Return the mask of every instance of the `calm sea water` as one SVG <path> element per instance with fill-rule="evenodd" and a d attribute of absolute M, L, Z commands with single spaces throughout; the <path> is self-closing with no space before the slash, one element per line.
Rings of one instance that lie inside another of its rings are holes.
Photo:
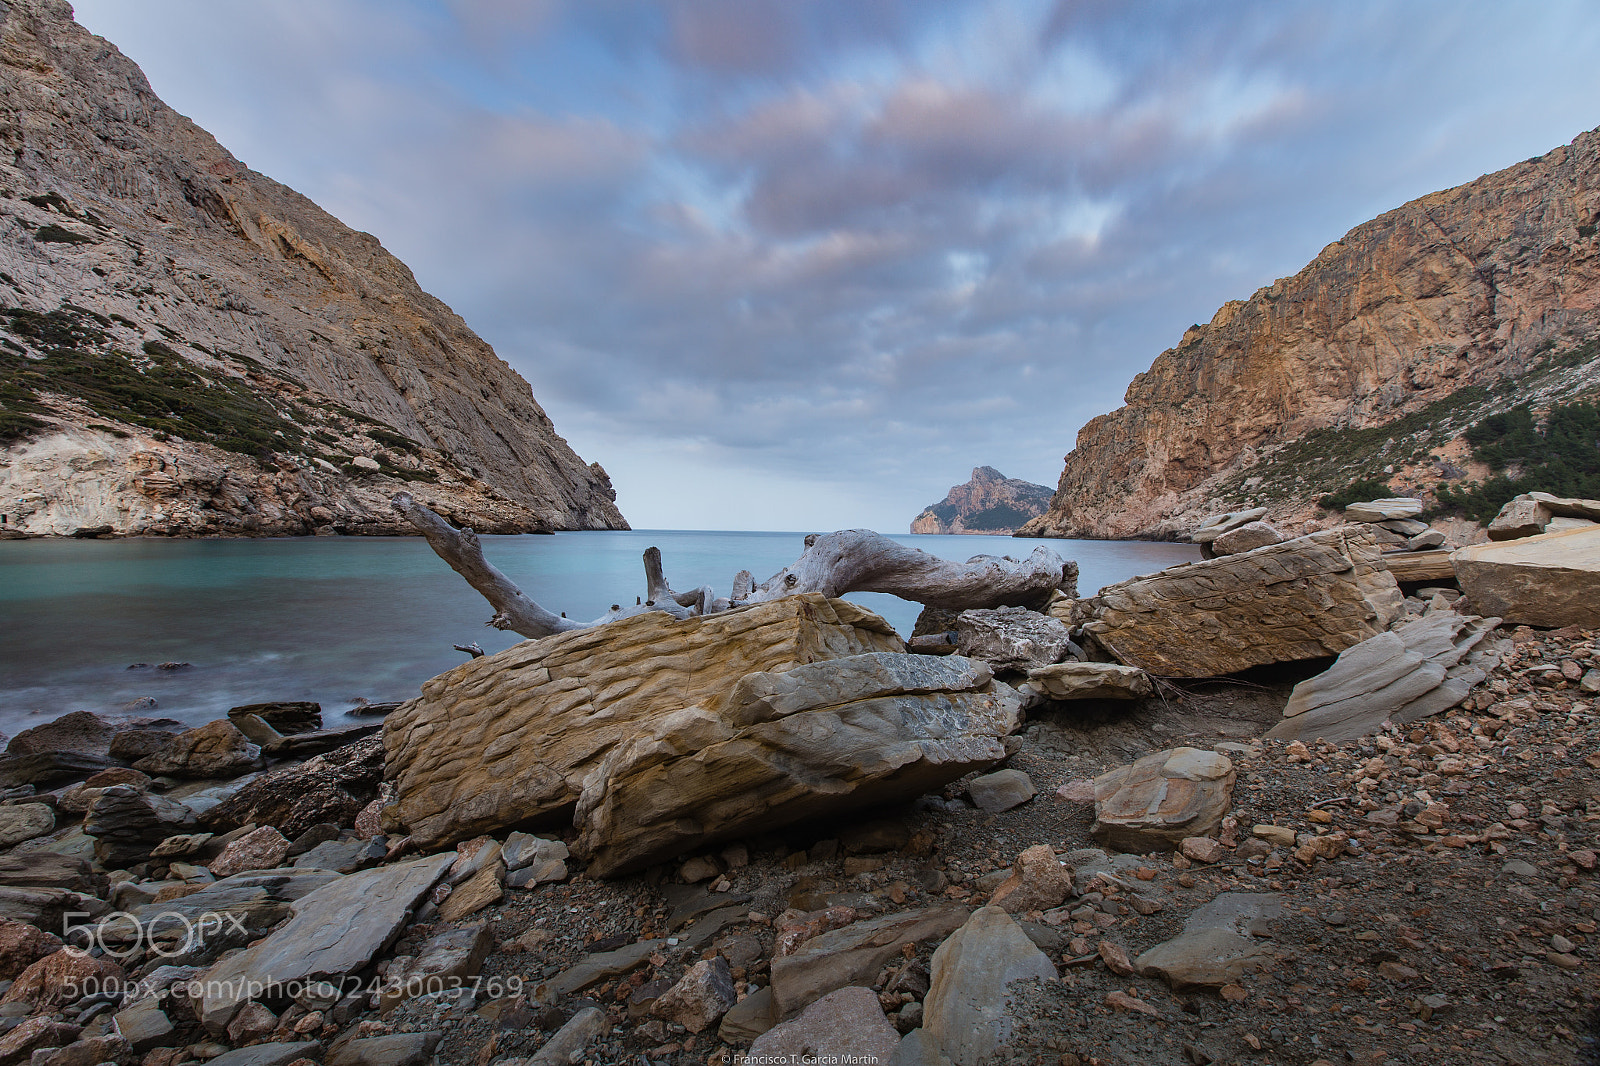
<path fill-rule="evenodd" d="M 423 681 L 465 660 L 451 645 L 476 642 L 493 654 L 521 638 L 484 626 L 492 610 L 418 538 L 295 538 L 234 540 L 0 541 L 0 731 L 9 734 L 75 709 L 112 713 L 141 696 L 157 700 L 155 713 L 198 725 L 241 703 L 281 700 L 319 700 L 331 725 L 360 698 L 375 702 L 411 698 Z M 483 538 L 487 556 L 543 606 L 585 620 L 643 592 L 642 551 L 652 545 L 661 547 L 668 578 L 680 590 L 705 584 L 726 591 L 738 569 L 750 569 L 761 581 L 801 555 L 803 533 L 636 531 Z M 980 554 L 1025 555 L 1040 543 L 1080 563 L 1082 592 L 1199 557 L 1196 547 L 1176 544 L 907 535 L 895 539 L 954 561 Z M 920 606 L 883 594 L 852 594 L 853 599 L 883 615 L 904 635 L 910 632 Z M 130 663 L 190 662 L 193 668 L 172 673 L 129 667 Z"/>

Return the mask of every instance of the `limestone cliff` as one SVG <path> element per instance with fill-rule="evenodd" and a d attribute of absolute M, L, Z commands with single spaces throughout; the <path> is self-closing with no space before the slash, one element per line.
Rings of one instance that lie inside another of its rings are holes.
<path fill-rule="evenodd" d="M 371 235 L 353 231 L 297 193 L 245 167 L 198 127 L 160 102 L 134 62 L 76 24 L 61 0 L 0 2 L 0 408 L 0 508 L 5 530 L 63 534 L 90 527 L 149 534 L 409 532 L 385 502 L 402 487 L 443 513 L 487 531 L 627 528 L 603 468 L 584 464 L 558 434 L 524 381 Z"/>
<path fill-rule="evenodd" d="M 1452 465 L 1451 440 L 1471 418 L 1516 402 L 1582 394 L 1596 383 L 1600 354 L 1591 342 L 1600 328 L 1600 131 L 1592 131 L 1553 151 L 1454 189 L 1425 196 L 1352 230 L 1295 275 L 1222 307 L 1208 324 L 1195 326 L 1130 384 L 1123 407 L 1084 425 L 1047 513 L 1021 529 L 1020 536 L 1162 537 L 1186 530 L 1205 512 L 1258 503 L 1271 507 L 1275 517 L 1307 518 L 1316 511 L 1310 501 L 1359 477 L 1396 477 L 1396 490 L 1418 489 L 1464 473 Z"/>
<path fill-rule="evenodd" d="M 944 500 L 923 510 L 911 523 L 910 532 L 914 534 L 953 534 L 966 533 L 1010 535 L 1026 521 L 1042 514 L 1053 496 L 1048 487 L 1006 477 L 992 467 L 983 466 L 974 469 L 969 482 L 953 487 Z"/>

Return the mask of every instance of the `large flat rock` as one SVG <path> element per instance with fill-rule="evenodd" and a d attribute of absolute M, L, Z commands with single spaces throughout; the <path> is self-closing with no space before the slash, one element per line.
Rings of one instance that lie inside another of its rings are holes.
<path fill-rule="evenodd" d="M 792 1015 L 834 990 L 852 985 L 871 984 L 883 964 L 900 955 L 902 946 L 948 935 L 966 922 L 970 912 L 962 905 L 945 905 L 910 911 L 898 912 L 855 923 L 812 937 L 790 955 L 777 957 L 771 963 L 771 982 L 775 1011 L 780 1018 Z"/>
<path fill-rule="evenodd" d="M 220 1034 L 245 1000 L 265 994 L 260 990 L 317 977 L 339 978 L 362 968 L 394 941 L 425 894 L 443 877 L 456 857 L 452 851 L 338 878 L 293 902 L 294 918 L 269 937 L 213 966 L 204 976 L 205 994 L 198 1014 L 211 1032 Z"/>
<path fill-rule="evenodd" d="M 1342 526 L 1230 556 L 1170 568 L 1160 573 L 1107 586 L 1096 596 L 1076 602 L 1072 618 L 1121 662 L 1167 678 L 1219 676 L 1270 663 L 1332 656 L 1385 630 L 1401 613 L 1403 600 L 1399 587 L 1383 563 L 1374 537 L 1364 526 Z"/>
<path fill-rule="evenodd" d="M 385 811 L 386 825 L 405 828 L 424 848 L 449 843 L 561 810 L 578 800 L 586 778 L 617 745 L 674 710 L 697 707 L 714 718 L 723 711 L 736 682 L 750 673 L 781 671 L 819 661 L 880 651 L 903 652 L 899 637 L 875 615 L 846 601 L 805 594 L 705 617 L 677 620 L 657 612 L 523 643 L 498 654 L 475 659 L 424 683 L 422 696 L 403 705 L 385 720 L 386 777 L 397 789 L 398 801 Z"/>
<path fill-rule="evenodd" d="M 1192 913 L 1179 936 L 1150 948 L 1135 959 L 1135 967 L 1140 973 L 1163 978 L 1176 990 L 1200 987 L 1218 988 L 1275 963 L 1278 954 L 1264 938 L 1270 934 L 1270 922 L 1281 914 L 1281 897 L 1274 893 L 1222 893 Z"/>
<path fill-rule="evenodd" d="M 1460 586 L 1478 612 L 1499 616 L 1509 623 L 1551 627 L 1577 625 L 1589 628 L 1600 626 L 1600 525 L 1463 548 L 1453 554 L 1452 561 Z"/>

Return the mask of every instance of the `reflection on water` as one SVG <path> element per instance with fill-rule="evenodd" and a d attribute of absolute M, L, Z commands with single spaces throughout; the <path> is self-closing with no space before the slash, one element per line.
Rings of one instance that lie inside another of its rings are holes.
<path fill-rule="evenodd" d="M 236 704 L 269 700 L 318 700 L 331 722 L 359 698 L 377 701 L 410 698 L 422 681 L 464 660 L 450 645 L 477 642 L 492 654 L 521 638 L 484 627 L 490 608 L 418 538 L 298 538 L 267 540 L 0 541 L 0 731 L 9 734 L 75 709 L 111 713 L 138 697 L 154 697 L 158 713 L 196 724 Z M 678 589 L 707 584 L 726 592 L 737 570 L 749 569 L 761 580 L 796 559 L 803 549 L 803 533 L 635 531 L 482 538 L 489 558 L 545 607 L 587 619 L 643 591 L 642 551 L 653 544 L 661 547 L 668 577 Z M 1191 545 L 1093 541 L 1028 541 L 1009 538 L 905 535 L 896 540 L 960 561 L 977 554 L 1024 555 L 1040 543 L 1079 562 L 1083 591 L 1199 557 Z M 879 593 L 849 597 L 884 615 L 902 634 L 909 633 L 919 606 Z M 187 670 L 127 669 L 131 663 L 191 662 Z"/>

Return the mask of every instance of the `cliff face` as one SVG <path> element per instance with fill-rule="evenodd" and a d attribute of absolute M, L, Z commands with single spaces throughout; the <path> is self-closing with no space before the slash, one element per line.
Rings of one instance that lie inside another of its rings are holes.
<path fill-rule="evenodd" d="M 157 99 L 137 65 L 72 21 L 70 6 L 57 0 L 11 0 L 0 12 L 0 362 L 0 509 L 8 529 L 50 534 L 102 526 L 129 533 L 403 532 L 386 499 L 401 487 L 458 520 L 489 531 L 627 528 L 603 468 L 584 464 L 561 438 L 523 380 L 370 235 L 351 230 L 294 191 L 248 169 L 200 129 Z"/>
<path fill-rule="evenodd" d="M 911 523 L 910 532 L 914 534 L 949 534 L 970 533 L 1010 535 L 1026 521 L 1042 514 L 1051 500 L 1052 492 L 1048 487 L 1005 477 L 993 467 L 983 466 L 974 469 L 969 482 L 953 487 L 944 500 L 923 510 Z"/>
<path fill-rule="evenodd" d="M 1317 482 L 1333 475 L 1297 453 L 1295 469 L 1271 467 L 1273 457 L 1321 430 L 1328 447 L 1360 440 L 1362 431 L 1427 411 L 1426 427 L 1407 426 L 1421 446 L 1446 444 L 1452 411 L 1516 401 L 1514 382 L 1551 369 L 1549 352 L 1574 349 L 1600 329 L 1600 131 L 1591 131 L 1548 153 L 1455 189 L 1425 196 L 1354 229 L 1296 275 L 1222 307 L 1208 325 L 1195 326 L 1130 384 L 1123 407 L 1083 426 L 1047 513 L 1024 527 L 1020 535 L 1109 537 L 1164 536 L 1189 528 L 1200 514 L 1252 500 L 1303 518 L 1316 496 L 1343 486 Z M 1366 475 L 1406 474 L 1407 456 L 1391 456 Z M 1424 455 L 1411 472 L 1423 483 L 1440 467 Z M 1587 367 L 1564 367 L 1568 377 L 1581 379 Z"/>

